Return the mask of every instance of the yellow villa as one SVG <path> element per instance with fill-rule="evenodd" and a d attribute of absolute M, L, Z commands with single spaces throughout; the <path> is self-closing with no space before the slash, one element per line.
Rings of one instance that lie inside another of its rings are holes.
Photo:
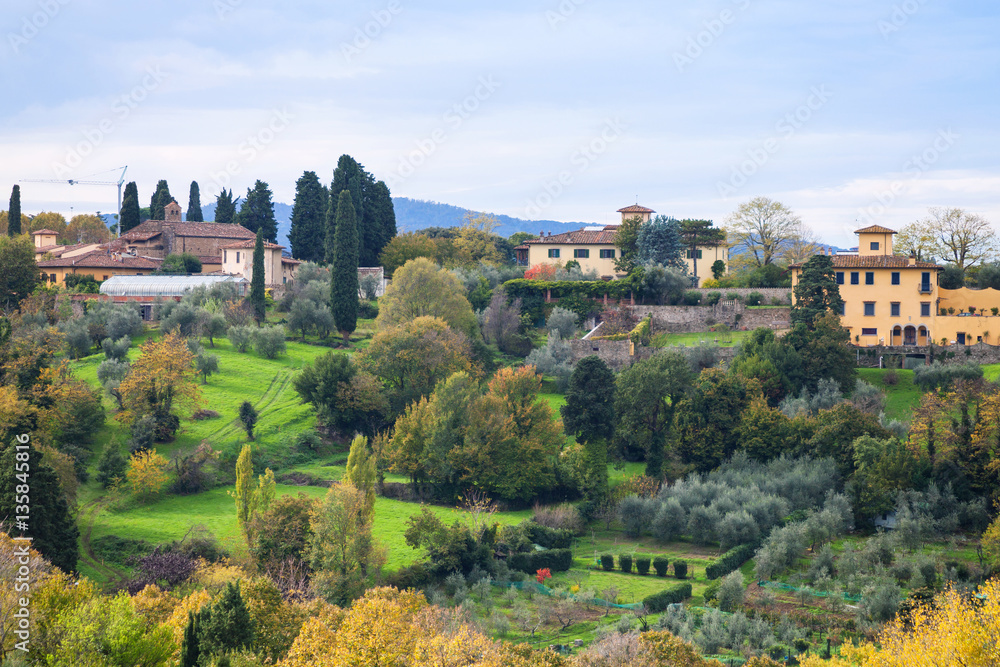
<path fill-rule="evenodd" d="M 850 331 L 852 343 L 861 346 L 914 346 L 989 343 L 996 344 L 1000 339 L 1000 316 L 993 314 L 994 307 L 1000 314 L 1000 291 L 989 289 L 941 289 L 938 284 L 938 272 L 944 268 L 909 256 L 894 255 L 893 242 L 894 230 L 875 225 L 855 231 L 859 242 L 857 253 L 838 254 L 831 257 L 844 308 L 841 314 L 842 323 Z M 802 265 L 791 265 L 793 289 L 799 282 Z"/>

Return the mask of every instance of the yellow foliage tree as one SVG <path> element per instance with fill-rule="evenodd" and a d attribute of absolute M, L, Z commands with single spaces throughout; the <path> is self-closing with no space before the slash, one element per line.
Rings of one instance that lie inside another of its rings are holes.
<path fill-rule="evenodd" d="M 129 424 L 139 417 L 149 414 L 157 418 L 158 440 L 171 439 L 177 427 L 173 410 L 179 407 L 194 409 L 200 404 L 201 396 L 192 355 L 183 337 L 172 331 L 158 340 L 149 339 L 141 347 L 142 354 L 132 363 L 130 371 L 119 387 L 123 409 L 118 415 L 119 419 Z"/>
<path fill-rule="evenodd" d="M 212 602 L 212 597 L 206 590 L 201 589 L 191 593 L 178 603 L 168 617 L 159 627 L 169 630 L 173 638 L 174 658 L 178 658 L 183 638 L 184 630 L 188 623 L 189 613 L 197 614 L 201 609 Z"/>
<path fill-rule="evenodd" d="M 135 453 L 131 458 L 126 473 L 126 481 L 133 495 L 140 500 L 145 501 L 159 494 L 168 479 L 166 468 L 168 461 L 153 449 Z"/>
<path fill-rule="evenodd" d="M 250 445 L 244 445 L 238 458 L 236 468 L 236 480 L 235 489 L 228 494 L 235 499 L 238 522 L 248 541 L 252 541 L 251 531 L 254 517 L 267 510 L 275 496 L 275 480 L 274 475 L 270 468 L 265 469 L 265 475 L 260 475 L 255 486 L 253 477 L 252 450 Z"/>
<path fill-rule="evenodd" d="M 21 565 L 16 549 L 25 545 L 21 542 L 17 543 L 5 533 L 0 532 L 0 663 L 4 662 L 5 656 L 14 652 L 14 644 L 20 640 L 13 632 L 18 629 L 19 621 L 14 615 L 20 608 L 19 599 L 24 596 L 24 592 L 16 590 L 18 571 Z M 42 580 L 48 577 L 52 568 L 36 550 L 28 548 L 28 577 L 26 582 L 30 590 L 36 590 Z M 33 619 L 37 624 L 37 617 Z"/>

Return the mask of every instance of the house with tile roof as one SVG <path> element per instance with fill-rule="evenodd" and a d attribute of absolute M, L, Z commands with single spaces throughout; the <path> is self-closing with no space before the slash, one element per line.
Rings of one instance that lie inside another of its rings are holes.
<path fill-rule="evenodd" d="M 264 261 L 265 277 L 264 281 L 267 286 L 275 286 L 284 284 L 293 279 L 297 268 L 302 262 L 283 255 L 284 246 L 264 241 Z M 241 276 L 251 281 L 253 277 L 253 254 L 256 241 L 256 237 L 250 239 L 227 244 L 222 246 L 221 273 Z"/>
<path fill-rule="evenodd" d="M 43 277 L 47 282 L 64 285 L 66 275 L 89 275 L 99 282 L 106 280 L 116 275 L 138 276 L 151 274 L 159 268 L 163 259 L 108 252 L 102 249 L 96 249 L 82 254 L 57 257 L 52 259 L 38 261 L 37 265 Z"/>
<path fill-rule="evenodd" d="M 840 321 L 850 331 L 852 343 L 861 346 L 891 345 L 896 346 L 925 346 L 931 344 L 974 344 L 978 342 L 997 343 L 1000 339 L 1000 291 L 989 289 L 942 289 L 938 284 L 938 274 L 944 268 L 934 263 L 920 261 L 913 255 L 907 256 L 894 254 L 893 239 L 895 231 L 885 227 L 874 225 L 856 231 L 859 241 L 857 253 L 832 255 L 831 259 L 844 305 Z M 790 265 L 793 289 L 801 278 L 802 264 Z"/>
<path fill-rule="evenodd" d="M 100 248 L 98 243 L 81 243 L 70 245 L 62 245 L 57 243 L 58 232 L 48 229 L 41 229 L 32 233 L 35 250 L 35 260 L 39 261 L 56 258 L 78 256 Z"/>

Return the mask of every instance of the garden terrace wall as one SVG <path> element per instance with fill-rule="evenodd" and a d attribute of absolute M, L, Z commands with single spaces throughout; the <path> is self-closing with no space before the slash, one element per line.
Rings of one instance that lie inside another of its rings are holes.
<path fill-rule="evenodd" d="M 930 346 L 885 346 L 855 347 L 858 366 L 864 368 L 880 368 L 880 357 L 884 358 L 897 356 L 918 355 L 925 355 L 924 363 L 929 363 L 932 356 L 934 361 L 938 361 L 944 364 L 960 364 L 972 362 L 982 365 L 1000 363 L 1000 346 L 995 346 L 984 343 L 979 343 L 971 346 L 955 345 L 950 345 L 946 347 L 933 346 L 933 351 Z"/>
<path fill-rule="evenodd" d="M 733 329 L 745 329 L 750 330 L 762 327 L 776 329 L 785 329 L 790 328 L 791 307 L 755 308 L 748 308 L 737 302 L 722 301 L 714 306 L 628 306 L 629 310 L 639 319 L 652 315 L 653 328 L 655 332 L 688 333 L 707 331 L 711 325 L 721 323 Z"/>
<path fill-rule="evenodd" d="M 784 304 L 790 304 L 791 300 L 792 288 L 729 288 L 721 287 L 719 288 L 700 288 L 693 290 L 705 295 L 712 292 L 719 292 L 725 300 L 732 293 L 738 294 L 741 299 L 744 299 L 753 293 L 760 293 L 764 298 L 764 304 L 770 304 L 772 299 L 777 298 Z"/>

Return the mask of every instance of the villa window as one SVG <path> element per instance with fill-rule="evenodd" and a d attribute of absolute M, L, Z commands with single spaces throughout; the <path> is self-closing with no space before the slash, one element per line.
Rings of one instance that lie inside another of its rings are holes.
<path fill-rule="evenodd" d="M 861 335 L 866 336 L 877 336 L 877 328 L 862 328 Z"/>
<path fill-rule="evenodd" d="M 836 272 L 836 282 L 839 286 L 844 284 L 844 273 L 843 271 L 840 271 Z"/>
<path fill-rule="evenodd" d="M 865 277 L 865 284 L 868 285 L 874 285 L 874 272 L 866 272 Z"/>
<path fill-rule="evenodd" d="M 693 259 L 695 256 L 695 252 L 688 248 L 687 253 L 687 259 Z M 703 252 L 700 248 L 696 252 L 697 259 L 703 259 Z"/>
<path fill-rule="evenodd" d="M 589 258 L 589 249 L 574 249 L 574 259 L 585 259 Z"/>
<path fill-rule="evenodd" d="M 871 242 L 870 245 L 870 249 L 873 251 L 878 251 L 880 247 L 880 246 L 879 242 Z"/>
<path fill-rule="evenodd" d="M 842 302 L 840 307 L 839 314 L 839 315 L 844 316 L 846 313 L 846 302 Z"/>
<path fill-rule="evenodd" d="M 616 255 L 615 249 L 602 249 L 599 251 L 601 259 L 614 259 Z"/>
<path fill-rule="evenodd" d="M 900 285 L 900 272 L 896 271 L 891 273 L 891 284 L 894 285 Z"/>
<path fill-rule="evenodd" d="M 551 258 L 560 258 L 560 249 L 556 248 L 557 249 L 549 249 L 548 252 L 548 257 Z"/>
<path fill-rule="evenodd" d="M 860 274 L 856 271 L 852 271 L 850 278 L 850 285 L 856 285 L 860 284 L 859 278 Z"/>
<path fill-rule="evenodd" d="M 236 263 L 238 264 L 240 261 L 240 253 L 238 250 L 236 253 Z"/>
<path fill-rule="evenodd" d="M 864 316 L 875 316 L 875 302 L 864 302 Z"/>
<path fill-rule="evenodd" d="M 930 302 L 921 302 L 921 317 L 930 317 L 931 313 L 931 306 Z"/>
<path fill-rule="evenodd" d="M 891 317 L 900 317 L 900 302 L 892 302 L 891 305 Z"/>

